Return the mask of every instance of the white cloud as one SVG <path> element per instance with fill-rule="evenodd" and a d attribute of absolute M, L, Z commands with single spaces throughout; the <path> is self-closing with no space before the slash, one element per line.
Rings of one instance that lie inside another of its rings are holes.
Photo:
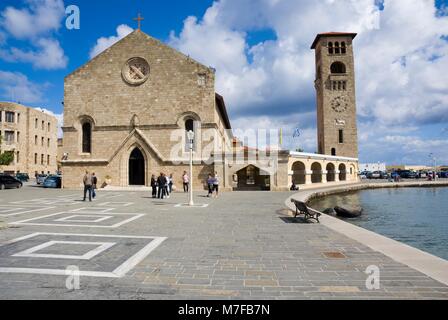
<path fill-rule="evenodd" d="M 412 134 L 406 131 L 409 127 L 442 122 L 448 123 L 448 83 L 445 78 L 448 67 L 448 42 L 440 37 L 448 35 L 448 17 L 440 14 L 431 0 L 384 0 L 384 10 L 380 11 L 373 0 L 319 0 L 243 0 L 237 1 L 221 0 L 215 2 L 201 19 L 190 17 L 185 20 L 183 31 L 177 35 L 171 33 L 170 44 L 203 63 L 217 68 L 217 90 L 225 96 L 234 123 L 248 116 L 269 117 L 273 123 L 287 114 L 315 112 L 314 67 L 314 52 L 309 48 L 316 34 L 328 31 L 344 31 L 357 32 L 358 36 L 354 41 L 356 65 L 358 112 L 361 117 L 359 133 L 361 137 L 384 136 L 382 130 L 398 130 L 397 136 Z M 377 151 L 393 144 L 391 140 L 371 138 L 377 143 L 362 155 L 364 161 L 376 161 Z M 250 32 L 271 29 L 278 38 L 252 45 L 248 41 Z M 394 148 L 386 157 L 399 158 L 401 149 Z M 368 132 L 363 122 L 367 118 L 372 129 Z M 412 141 L 425 140 L 417 135 L 411 135 Z M 415 147 L 419 144 L 408 144 L 407 147 Z"/>
<path fill-rule="evenodd" d="M 51 70 L 64 68 L 67 66 L 68 60 L 58 40 L 54 39 L 52 36 L 61 26 L 62 19 L 65 15 L 65 8 L 62 0 L 25 0 L 26 7 L 18 9 L 11 6 L 6 7 L 0 14 L 0 45 L 5 45 L 7 38 L 12 38 L 25 41 L 29 41 L 30 49 L 25 49 L 14 47 L 0 50 L 0 58 L 8 62 L 18 62 L 31 63 L 34 68 Z"/>
<path fill-rule="evenodd" d="M 9 33 L 14 37 L 18 39 L 25 39 L 34 38 L 41 35 L 46 35 L 51 32 L 56 31 L 60 28 L 62 18 L 65 16 L 65 11 L 64 2 L 61 0 L 26 0 L 27 7 L 25 8 L 19 9 L 9 6 L 0 13 L 0 26 L 4 28 Z"/>
<path fill-rule="evenodd" d="M 91 49 L 90 54 L 90 58 L 92 59 L 93 58 L 122 39 L 128 35 L 132 32 L 133 32 L 133 29 L 127 25 L 122 24 L 116 28 L 117 35 L 112 36 L 108 37 L 102 37 L 98 39 L 95 46 Z"/>
<path fill-rule="evenodd" d="M 36 68 L 49 70 L 65 68 L 68 62 L 68 58 L 65 56 L 64 51 L 57 40 L 40 38 L 42 39 L 37 40 L 36 45 L 38 49 L 37 51 L 25 51 L 14 47 L 7 50 L 0 50 L 0 57 L 9 62 L 20 62 L 31 63 Z"/>
<path fill-rule="evenodd" d="M 41 102 L 43 98 L 42 86 L 32 82 L 23 74 L 18 72 L 8 72 L 0 70 L 0 94 L 4 100 L 9 100 L 14 102 L 27 103 L 34 103 Z"/>

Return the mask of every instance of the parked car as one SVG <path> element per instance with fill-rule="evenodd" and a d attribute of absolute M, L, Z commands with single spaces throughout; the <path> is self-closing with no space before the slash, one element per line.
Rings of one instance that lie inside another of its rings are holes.
<path fill-rule="evenodd" d="M 368 172 L 363 172 L 359 173 L 359 178 L 362 179 L 367 179 Z"/>
<path fill-rule="evenodd" d="M 409 170 L 403 170 L 405 171 L 400 171 L 399 174 L 401 178 L 406 179 L 415 179 L 417 177 L 417 173 Z"/>
<path fill-rule="evenodd" d="M 60 176 L 52 175 L 53 176 L 48 176 L 45 180 L 43 184 L 44 188 L 61 188 L 62 183 L 62 179 Z"/>
<path fill-rule="evenodd" d="M 428 174 L 426 171 L 422 171 L 418 173 L 418 177 L 416 178 L 420 178 L 424 179 L 427 178 Z"/>
<path fill-rule="evenodd" d="M 394 179 L 398 177 L 400 177 L 400 173 L 395 171 L 390 174 L 390 175 L 392 179 Z"/>
<path fill-rule="evenodd" d="M 7 189 L 17 189 L 22 187 L 23 185 L 23 183 L 17 179 L 11 176 L 7 175 L 0 175 L 0 190 Z"/>
<path fill-rule="evenodd" d="M 386 179 L 388 178 L 388 174 L 384 172 L 380 171 L 375 171 L 368 174 L 370 175 L 366 176 L 370 179 Z"/>
<path fill-rule="evenodd" d="M 19 180 L 20 181 L 24 182 L 28 182 L 30 178 L 28 174 L 26 173 L 17 173 L 15 178 Z"/>
<path fill-rule="evenodd" d="M 48 176 L 49 175 L 42 174 L 40 175 L 38 175 L 37 178 L 37 183 L 38 185 L 42 185 L 45 181 L 45 180 Z"/>
<path fill-rule="evenodd" d="M 441 172 L 438 173 L 439 178 L 448 178 L 448 171 L 443 171 Z"/>

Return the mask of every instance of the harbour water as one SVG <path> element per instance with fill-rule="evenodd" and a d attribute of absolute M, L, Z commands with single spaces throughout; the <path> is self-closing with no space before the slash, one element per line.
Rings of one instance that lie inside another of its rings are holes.
<path fill-rule="evenodd" d="M 406 188 L 366 190 L 329 196 L 311 201 L 309 205 L 314 208 L 320 210 L 337 206 L 360 206 L 365 210 L 360 218 L 343 219 L 348 222 L 412 246 L 448 260 L 448 187 L 438 188 Z"/>

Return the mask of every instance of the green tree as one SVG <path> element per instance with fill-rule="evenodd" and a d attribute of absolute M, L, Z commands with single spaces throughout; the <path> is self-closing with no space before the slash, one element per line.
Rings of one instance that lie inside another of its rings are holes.
<path fill-rule="evenodd" d="M 14 158 L 14 153 L 13 151 L 9 151 L 2 153 L 1 154 L 1 149 L 0 152 L 0 165 L 4 166 L 8 166 L 9 165 L 13 162 Z M 2 136 L 0 136 L 0 145 L 1 147 L 2 140 Z"/>
<path fill-rule="evenodd" d="M 1 154 L 0 155 L 0 165 L 7 166 L 11 164 L 13 162 L 14 158 L 14 152 L 12 151 L 7 151 Z"/>

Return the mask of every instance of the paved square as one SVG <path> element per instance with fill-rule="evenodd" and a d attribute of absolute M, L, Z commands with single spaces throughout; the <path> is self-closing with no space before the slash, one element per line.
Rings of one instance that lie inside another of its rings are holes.
<path fill-rule="evenodd" d="M 10 217 L 29 213 L 40 212 L 48 211 L 49 210 L 54 208 L 52 207 L 33 206 L 27 207 L 23 206 L 7 205 L 1 205 L 0 208 L 0 217 Z"/>
<path fill-rule="evenodd" d="M 1 205 L 12 206 L 11 202 L 38 199 L 77 199 L 76 204 L 61 210 L 61 206 L 33 213 L 25 217 L 1 217 L 7 226 L 18 220 L 26 224 L 18 224 L 11 228 L 0 228 L 0 299 L 248 299 L 252 300 L 265 299 L 448 299 L 448 287 L 433 279 L 321 224 L 303 224 L 299 218 L 290 223 L 284 201 L 292 194 L 288 192 L 246 192 L 224 193 L 217 199 L 206 198 L 206 193 L 196 193 L 195 203 L 208 206 L 187 208 L 173 206 L 188 201 L 188 195 L 174 192 L 169 200 L 152 199 L 148 192 L 122 193 L 100 191 L 97 199 L 91 203 L 81 201 L 72 191 L 25 188 L 17 191 L 0 192 Z M 378 266 L 381 274 L 380 290 L 367 290 L 365 269 L 372 265 Z M 67 266 L 77 266 L 81 272 L 80 290 L 66 290 Z M 114 245 L 95 255 L 95 250 L 110 244 Z M 123 207 L 119 205 L 120 199 L 134 204 Z M 113 200 L 107 199 L 108 194 L 118 198 Z M 124 223 L 115 229 L 109 226 Z M 129 222 L 125 220 L 142 216 Z"/>
<path fill-rule="evenodd" d="M 96 223 L 111 219 L 114 216 L 109 216 L 89 215 L 74 215 L 66 217 L 65 217 L 54 220 L 54 221 L 59 222 L 69 222 L 74 223 L 72 222 L 91 223 Z"/>
<path fill-rule="evenodd" d="M 64 259 L 89 260 L 106 250 L 115 245 L 115 243 L 109 242 L 97 242 L 63 241 L 48 241 L 48 242 L 31 248 L 21 252 L 13 255 L 13 257 L 22 257 L 41 258 Z M 67 246 L 58 249 L 62 252 L 70 251 L 70 246 L 76 245 L 81 246 L 95 246 L 95 248 L 81 255 L 52 254 L 44 253 L 35 253 L 41 251 L 49 247 L 62 244 Z"/>
<path fill-rule="evenodd" d="M 116 208 L 112 208 L 94 207 L 82 207 L 84 208 L 73 209 L 75 210 L 70 210 L 70 212 L 89 213 L 104 213 L 109 212 L 114 210 Z"/>
<path fill-rule="evenodd" d="M 62 206 L 70 206 L 78 204 L 79 203 L 75 200 L 70 198 L 40 198 L 42 199 L 38 199 L 24 200 L 12 202 L 12 204 L 25 205 L 41 205 Z"/>
<path fill-rule="evenodd" d="M 97 214 L 97 220 L 91 220 L 91 215 L 84 215 L 81 213 L 74 215 L 74 212 L 60 212 L 58 213 L 46 215 L 24 220 L 8 223 L 11 225 L 23 225 L 43 226 L 76 227 L 101 228 L 117 228 L 141 218 L 145 214 L 125 213 L 109 213 L 106 215 Z M 85 217 L 85 219 L 79 219 L 79 218 Z M 72 220 L 74 218 L 78 218 L 78 219 Z"/>
<path fill-rule="evenodd" d="M 109 207 L 126 207 L 131 206 L 135 203 L 131 202 L 102 202 L 104 203 L 99 203 L 98 206 Z"/>
<path fill-rule="evenodd" d="M 0 247 L 0 273 L 38 274 L 55 275 L 66 275 L 67 266 L 77 265 L 80 270 L 80 276 L 118 278 L 122 277 L 144 259 L 167 238 L 161 237 L 152 237 L 115 235 L 86 234 L 51 233 L 33 233 L 7 242 Z M 59 253 L 38 253 L 55 245 L 63 245 L 58 248 Z M 79 254 L 79 245 L 81 249 L 84 253 Z M 69 254 L 72 250 L 75 254 Z"/>

